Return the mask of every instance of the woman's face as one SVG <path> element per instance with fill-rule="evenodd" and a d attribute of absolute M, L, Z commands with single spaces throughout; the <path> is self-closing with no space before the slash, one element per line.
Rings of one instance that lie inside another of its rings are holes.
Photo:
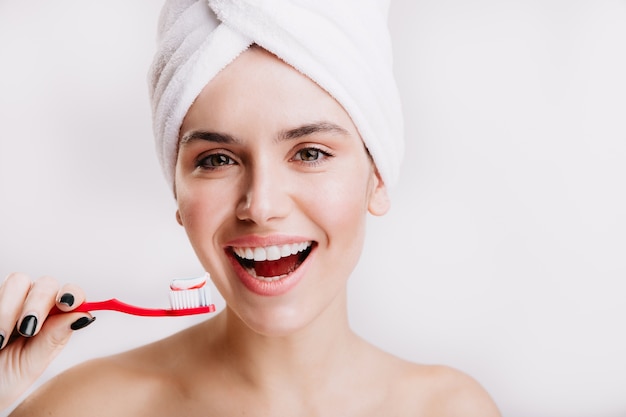
<path fill-rule="evenodd" d="M 262 334 L 281 335 L 296 331 L 335 307 L 344 309 L 346 282 L 358 259 L 362 248 L 367 213 L 384 214 L 388 208 L 387 195 L 351 119 L 339 104 L 315 83 L 261 48 L 253 48 L 245 52 L 216 76 L 202 91 L 183 121 L 175 179 L 178 206 L 177 219 L 185 228 L 195 252 L 229 306 L 249 327 Z"/>

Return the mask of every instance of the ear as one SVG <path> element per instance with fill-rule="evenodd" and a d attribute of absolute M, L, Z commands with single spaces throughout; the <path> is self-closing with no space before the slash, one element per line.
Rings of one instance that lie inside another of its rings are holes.
<path fill-rule="evenodd" d="M 372 215 L 381 216 L 387 213 L 390 208 L 390 201 L 386 186 L 385 185 L 376 168 L 371 176 L 371 190 L 368 205 L 368 210 Z"/>
<path fill-rule="evenodd" d="M 180 212 L 177 208 L 176 213 L 176 221 L 177 221 L 179 225 L 183 226 L 183 222 L 180 214 Z"/>

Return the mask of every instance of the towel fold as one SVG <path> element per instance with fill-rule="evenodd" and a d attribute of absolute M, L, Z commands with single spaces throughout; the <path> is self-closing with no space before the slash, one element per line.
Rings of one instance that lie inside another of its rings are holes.
<path fill-rule="evenodd" d="M 310 78 L 337 100 L 352 118 L 385 183 L 392 186 L 397 180 L 404 148 L 402 111 L 392 68 L 391 42 L 387 26 L 388 1 L 367 0 L 169 0 L 164 5 L 159 23 L 157 51 L 150 72 L 149 84 L 153 115 L 153 126 L 158 156 L 167 181 L 173 186 L 179 131 L 185 114 L 205 85 L 223 68 L 254 43 L 271 52 Z"/>

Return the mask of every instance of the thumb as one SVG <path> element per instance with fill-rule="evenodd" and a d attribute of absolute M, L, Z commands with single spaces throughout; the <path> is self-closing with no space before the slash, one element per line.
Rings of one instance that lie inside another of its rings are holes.
<path fill-rule="evenodd" d="M 48 317 L 37 337 L 30 338 L 25 340 L 21 361 L 27 371 L 34 373 L 38 370 L 42 372 L 66 345 L 74 331 L 85 327 L 93 322 L 96 319 L 87 313 L 65 313 Z"/>

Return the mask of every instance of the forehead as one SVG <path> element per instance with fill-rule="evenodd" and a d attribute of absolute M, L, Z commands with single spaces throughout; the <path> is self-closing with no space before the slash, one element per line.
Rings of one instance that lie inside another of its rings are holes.
<path fill-rule="evenodd" d="M 295 126 L 308 123 L 326 121 L 336 124 L 357 135 L 356 128 L 347 113 L 337 101 L 316 83 L 274 55 L 259 47 L 254 47 L 244 52 L 220 72 L 206 85 L 192 105 L 183 121 L 181 134 L 190 129 L 205 128 L 218 129 L 241 124 L 245 121 L 247 125 L 265 126 L 269 129 L 280 130 L 291 125 Z"/>

